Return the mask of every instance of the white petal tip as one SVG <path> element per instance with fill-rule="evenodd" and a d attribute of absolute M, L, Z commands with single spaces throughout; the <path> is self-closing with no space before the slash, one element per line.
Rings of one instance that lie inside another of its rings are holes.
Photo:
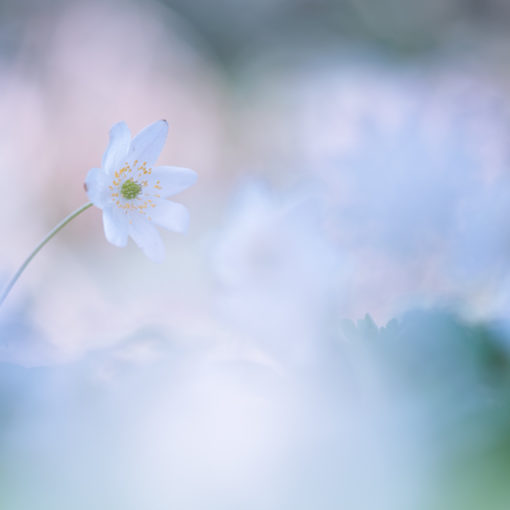
<path fill-rule="evenodd" d="M 188 231 L 190 220 L 189 212 L 183 205 L 179 204 L 181 206 L 180 213 L 180 217 L 176 218 L 174 232 L 184 234 Z"/>
<path fill-rule="evenodd" d="M 194 170 L 186 168 L 182 168 L 182 171 L 188 174 L 188 179 L 189 185 L 193 185 L 197 180 L 198 178 L 198 174 Z"/>
<path fill-rule="evenodd" d="M 127 125 L 125 121 L 119 121 L 112 126 L 110 130 L 110 134 L 111 136 L 113 132 L 114 133 L 120 128 L 124 129 L 127 128 Z"/>

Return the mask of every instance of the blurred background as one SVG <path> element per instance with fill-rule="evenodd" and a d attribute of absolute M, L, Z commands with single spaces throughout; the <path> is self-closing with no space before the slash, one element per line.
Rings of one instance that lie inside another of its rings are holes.
<path fill-rule="evenodd" d="M 190 231 L 184 236 L 162 231 L 168 255 L 164 264 L 152 264 L 132 242 L 123 250 L 107 244 L 99 210 L 92 208 L 71 223 L 36 257 L 0 309 L 0 509 L 314 509 L 395 510 L 508 509 L 510 505 L 510 249 L 510 4 L 503 0 L 219 0 L 147 0 L 131 1 L 1 0 L 0 5 L 0 234 L 0 283 L 4 284 L 40 239 L 67 214 L 88 200 L 82 184 L 89 169 L 100 165 L 111 125 L 124 119 L 134 134 L 159 118 L 169 119 L 170 133 L 159 163 L 194 168 L 199 182 L 175 198 L 190 209 Z"/>

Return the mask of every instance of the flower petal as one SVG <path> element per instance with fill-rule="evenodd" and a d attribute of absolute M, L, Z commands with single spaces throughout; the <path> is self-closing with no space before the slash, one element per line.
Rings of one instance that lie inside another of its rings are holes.
<path fill-rule="evenodd" d="M 125 214 L 115 206 L 108 206 L 103 209 L 103 220 L 105 235 L 108 241 L 115 246 L 122 247 L 126 246 L 128 237 L 128 220 Z"/>
<path fill-rule="evenodd" d="M 167 137 L 168 131 L 168 124 L 166 120 L 160 120 L 146 127 L 132 140 L 129 151 L 128 160 L 131 164 L 134 160 L 138 160 L 139 164 L 146 162 L 148 167 L 152 167 L 156 161 L 160 154 Z"/>
<path fill-rule="evenodd" d="M 126 159 L 129 150 L 131 137 L 130 131 L 125 122 L 118 122 L 110 129 L 110 142 L 103 156 L 102 163 L 102 167 L 107 174 L 112 174 L 121 167 L 122 164 Z"/>
<path fill-rule="evenodd" d="M 160 226 L 172 231 L 181 233 L 187 230 L 189 222 L 189 214 L 187 209 L 182 204 L 163 199 L 152 198 L 153 201 L 156 206 L 150 210 L 150 215 L 153 222 Z"/>
<path fill-rule="evenodd" d="M 197 179 L 197 174 L 192 170 L 186 168 L 167 166 L 158 166 L 152 170 L 152 174 L 148 180 L 150 190 L 166 198 L 182 191 L 195 183 Z M 158 191 L 154 190 L 154 186 L 160 186 L 162 189 Z"/>
<path fill-rule="evenodd" d="M 102 209 L 106 203 L 109 195 L 107 185 L 108 187 L 108 177 L 101 168 L 92 168 L 88 173 L 85 182 L 85 187 L 89 198 L 96 207 Z"/>
<path fill-rule="evenodd" d="M 147 257 L 156 262 L 162 262 L 165 256 L 165 248 L 160 236 L 155 226 L 146 219 L 137 214 L 132 214 L 128 225 L 129 234 L 137 245 L 141 248 Z"/>

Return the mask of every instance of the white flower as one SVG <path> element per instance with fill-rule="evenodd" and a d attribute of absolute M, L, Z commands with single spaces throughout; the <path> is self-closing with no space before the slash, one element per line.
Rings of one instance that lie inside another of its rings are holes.
<path fill-rule="evenodd" d="M 162 261 L 165 253 L 164 246 L 156 225 L 178 232 L 185 232 L 188 224 L 188 212 L 185 206 L 165 199 L 192 185 L 198 177 L 194 171 L 184 168 L 154 165 L 164 145 L 168 131 L 168 123 L 164 120 L 160 120 L 148 126 L 131 140 L 131 134 L 125 122 L 116 123 L 110 130 L 110 141 L 102 160 L 102 168 L 94 168 L 89 171 L 84 185 L 92 203 L 103 211 L 104 232 L 107 240 L 114 245 L 121 247 L 125 246 L 129 235 L 149 258 L 155 261 Z"/>

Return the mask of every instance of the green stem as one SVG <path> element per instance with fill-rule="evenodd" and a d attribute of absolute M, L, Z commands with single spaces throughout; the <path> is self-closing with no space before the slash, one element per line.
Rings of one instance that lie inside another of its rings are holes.
<path fill-rule="evenodd" d="M 36 247 L 26 259 L 14 275 L 0 295 L 0 307 L 18 279 L 31 261 L 43 247 L 47 243 L 64 227 L 80 214 L 93 205 L 91 201 L 80 207 L 65 218 L 48 233 L 45 237 Z"/>

